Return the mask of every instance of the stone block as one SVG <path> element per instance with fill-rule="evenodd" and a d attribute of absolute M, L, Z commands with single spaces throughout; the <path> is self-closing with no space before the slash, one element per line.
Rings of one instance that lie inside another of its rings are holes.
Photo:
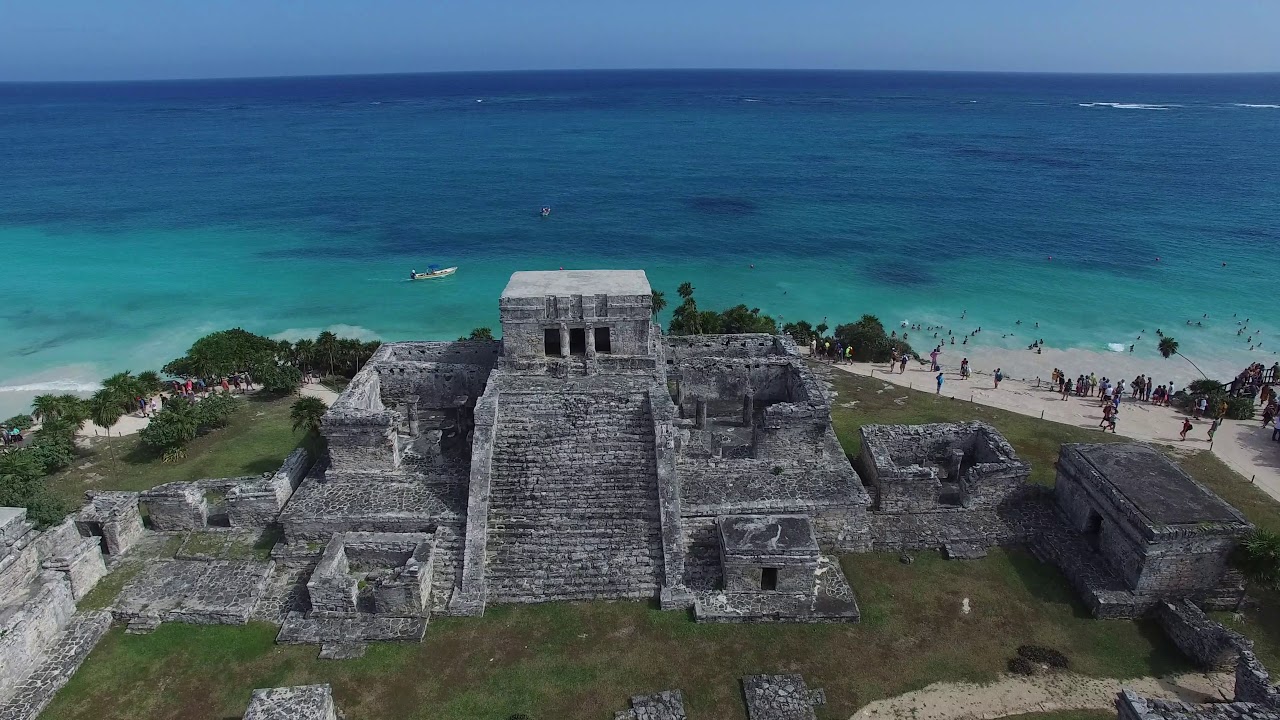
<path fill-rule="evenodd" d="M 254 690 L 242 720 L 336 720 L 337 716 L 331 686 L 327 684 L 261 689 Z"/>

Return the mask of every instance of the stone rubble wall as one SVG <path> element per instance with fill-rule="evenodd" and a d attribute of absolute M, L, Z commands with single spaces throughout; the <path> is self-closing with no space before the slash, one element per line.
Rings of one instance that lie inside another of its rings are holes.
<path fill-rule="evenodd" d="M 1269 673 L 1265 667 L 1258 659 L 1251 649 L 1241 649 L 1236 667 L 1235 686 L 1235 701 L 1252 703 L 1274 711 L 1280 709 L 1280 689 L 1271 683 Z"/>
<path fill-rule="evenodd" d="M 663 336 L 662 340 L 666 348 L 666 354 L 668 358 L 678 364 L 686 360 L 705 358 L 761 358 L 788 354 L 788 350 L 782 341 L 782 337 L 766 334 L 721 334 L 712 335 Z"/>
<path fill-rule="evenodd" d="M 8 701 L 29 673 L 43 661 L 47 651 L 67 626 L 75 612 L 75 602 L 70 585 L 62 574 L 50 571 L 41 574 L 29 590 L 27 596 L 16 604 L 0 609 L 0 701 Z"/>
<path fill-rule="evenodd" d="M 538 602 L 554 600 L 649 598 L 658 596 L 663 560 L 659 511 L 654 428 L 646 392 L 578 394 L 510 393 L 502 392 L 493 454 L 489 522 L 487 583 L 488 599 L 499 602 Z"/>
<path fill-rule="evenodd" d="M 1156 618 L 1166 635 L 1179 649 L 1199 667 L 1207 671 L 1228 669 L 1236 666 L 1240 653 L 1252 649 L 1252 643 L 1241 635 L 1208 618 L 1202 610 L 1188 600 L 1158 602 L 1154 609 Z"/>
<path fill-rule="evenodd" d="M 825 702 L 825 696 L 820 690 L 810 691 L 800 674 L 784 675 L 750 675 L 742 679 L 749 720 L 816 720 L 815 706 Z"/>
<path fill-rule="evenodd" d="M 379 361 L 400 362 L 435 363 L 476 366 L 483 369 L 491 370 L 496 366 L 502 347 L 502 340 L 462 340 L 433 342 L 429 341 L 398 342 L 382 344 L 379 349 L 385 351 L 375 358 Z"/>

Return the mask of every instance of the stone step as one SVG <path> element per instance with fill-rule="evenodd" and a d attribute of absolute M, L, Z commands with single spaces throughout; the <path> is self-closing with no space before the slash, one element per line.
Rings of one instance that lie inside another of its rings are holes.
<path fill-rule="evenodd" d="M 161 623 L 161 618 L 157 615 L 143 615 L 130 620 L 126 628 L 125 633 L 130 634 L 149 634 L 158 628 Z"/>

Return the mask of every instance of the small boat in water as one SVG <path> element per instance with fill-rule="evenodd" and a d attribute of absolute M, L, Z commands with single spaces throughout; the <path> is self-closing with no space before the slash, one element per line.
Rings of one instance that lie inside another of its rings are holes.
<path fill-rule="evenodd" d="M 550 207 L 543 207 L 540 212 L 541 217 L 547 217 L 550 215 L 551 211 Z"/>
<path fill-rule="evenodd" d="M 456 267 L 441 268 L 437 265 L 430 265 L 427 272 L 420 273 L 415 270 L 411 270 L 410 276 L 410 280 L 434 279 L 448 276 L 454 274 L 458 268 Z"/>

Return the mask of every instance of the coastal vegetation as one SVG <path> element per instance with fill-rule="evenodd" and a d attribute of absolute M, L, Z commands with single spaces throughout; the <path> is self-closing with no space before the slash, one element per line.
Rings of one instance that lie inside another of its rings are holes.
<path fill-rule="evenodd" d="M 695 289 L 691 283 L 685 282 L 679 285 L 677 291 L 683 302 L 674 309 L 667 333 L 674 335 L 718 334 L 725 333 L 777 333 L 777 323 L 772 317 L 762 314 L 759 308 L 749 308 L 743 303 L 722 311 L 700 310 L 693 295 Z M 662 303 L 665 308 L 665 298 Z"/>
<path fill-rule="evenodd" d="M 320 398 L 313 396 L 304 396 L 294 401 L 290 410 L 290 418 L 293 430 L 306 432 L 314 436 L 319 437 L 321 426 L 321 419 L 329 407 Z"/>
<path fill-rule="evenodd" d="M 142 445 L 158 454 L 164 462 L 172 462 L 183 456 L 185 447 L 199 435 L 225 427 L 241 401 L 226 393 L 212 393 L 197 402 L 192 399 L 183 397 L 172 397 L 165 402 L 164 406 L 139 433 L 139 439 Z"/>
<path fill-rule="evenodd" d="M 478 327 L 472 329 L 468 335 L 460 336 L 457 341 L 494 340 L 491 328 L 487 327 Z"/>
<path fill-rule="evenodd" d="M 153 635 L 128 635 L 115 628 L 47 711 L 55 718 L 106 720 L 130 717 L 232 717 L 241 712 L 251 687 L 332 682 L 338 704 L 350 715 L 374 719 L 411 717 L 429 707 L 432 718 L 508 717 L 521 712 L 532 718 L 598 718 L 626 706 L 629 695 L 677 687 L 683 689 L 691 716 L 725 720 L 743 717 L 738 678 L 761 670 L 803 673 L 810 685 L 827 690 L 830 717 L 847 717 L 864 704 L 942 680 L 993 681 L 1024 644 L 1059 650 L 1084 675 L 1125 678 L 1192 670 L 1152 621 L 1098 621 L 1091 618 L 1058 571 L 1021 551 L 996 549 L 984 560 L 948 562 L 935 552 L 914 553 L 914 563 L 902 565 L 896 552 L 849 555 L 840 558 L 863 613 L 858 625 L 698 625 L 686 614 L 661 611 L 645 603 L 599 602 L 489 607 L 480 618 L 434 617 L 423 644 L 373 644 L 364 658 L 339 663 L 317 660 L 314 647 L 276 646 L 274 626 L 210 627 L 164 624 Z M 861 424 L 982 420 L 996 426 L 1033 467 L 1032 481 L 1051 486 L 1059 445 L 1065 442 L 1115 442 L 1115 436 L 899 387 L 848 373 L 832 373 L 834 423 L 845 452 L 857 454 Z M 1241 509 L 1259 527 L 1280 531 L 1280 506 L 1206 451 L 1173 456 L 1192 475 Z M 1280 598 L 1259 586 L 1241 617 L 1218 616 L 1252 639 L 1262 660 L 1280 665 Z M 231 445 L 246 441 L 219 433 L 195 441 Z M 149 692 L 144 679 L 165 676 L 166 693 Z M 275 414 L 269 424 L 287 431 L 292 420 L 287 412 Z M 960 611 L 966 598 L 972 611 Z"/>

